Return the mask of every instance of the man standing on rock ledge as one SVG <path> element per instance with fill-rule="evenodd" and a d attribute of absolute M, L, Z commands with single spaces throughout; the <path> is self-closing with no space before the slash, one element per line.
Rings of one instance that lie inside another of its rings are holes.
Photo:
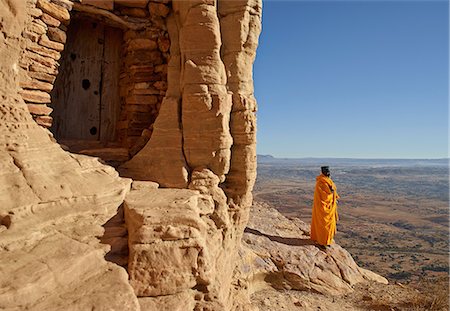
<path fill-rule="evenodd" d="M 336 230 L 336 224 L 338 220 L 337 201 L 339 199 L 334 182 L 330 179 L 330 171 L 328 166 L 322 166 L 321 169 L 322 174 L 316 177 L 316 183 L 314 195 L 312 215 L 311 226 L 311 240 L 316 241 L 323 250 L 332 243 Z"/>

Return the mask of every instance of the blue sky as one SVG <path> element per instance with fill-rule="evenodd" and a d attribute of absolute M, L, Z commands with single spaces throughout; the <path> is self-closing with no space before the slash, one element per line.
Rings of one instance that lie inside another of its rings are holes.
<path fill-rule="evenodd" d="M 448 74 L 449 70 L 448 53 L 448 18 L 449 10 L 447 1 L 366 1 L 269 1 L 263 3 L 263 27 L 254 68 L 255 94 L 259 104 L 258 119 L 258 154 L 269 154 L 280 157 L 341 157 L 364 158 L 433 158 L 448 157 Z"/>

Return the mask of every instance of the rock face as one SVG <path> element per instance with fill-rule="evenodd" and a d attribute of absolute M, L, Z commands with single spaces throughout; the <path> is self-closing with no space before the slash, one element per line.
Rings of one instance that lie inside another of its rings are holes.
<path fill-rule="evenodd" d="M 254 292 L 268 285 L 281 290 L 288 289 L 311 291 L 328 295 L 340 295 L 349 293 L 355 284 L 366 281 L 374 281 L 387 284 L 386 279 L 370 271 L 358 267 L 348 252 L 336 244 L 332 244 L 328 249 L 322 250 L 310 239 L 308 226 L 298 219 L 292 221 L 283 216 L 275 209 L 263 203 L 255 203 L 252 209 L 250 220 L 244 234 L 241 252 L 242 266 L 240 273 L 250 289 Z"/>
<path fill-rule="evenodd" d="M 172 1 L 173 15 L 168 15 L 167 26 L 171 42 L 168 69 L 168 88 L 149 142 L 136 156 L 119 169 L 123 175 L 136 179 L 157 181 L 162 187 L 188 188 L 213 197 L 214 208 L 202 217 L 209 227 L 207 235 L 203 234 L 205 242 L 201 249 L 208 250 L 197 254 L 194 247 L 188 246 L 190 256 L 202 258 L 202 264 L 207 268 L 197 280 L 191 276 L 181 282 L 185 291 L 191 286 L 203 294 L 197 295 L 196 308 L 208 308 L 212 310 L 228 310 L 244 306 L 245 297 L 238 298 L 239 285 L 232 286 L 232 278 L 240 239 L 247 220 L 252 199 L 251 193 L 256 176 L 256 102 L 253 95 L 252 67 L 261 26 L 261 1 L 244 0 L 240 1 L 223 1 L 219 3 L 206 1 Z M 140 274 L 138 264 L 129 264 L 129 272 Z M 155 296 L 155 289 L 143 290 L 147 296 Z M 145 256 L 138 256 L 136 260 L 148 262 Z M 193 262 L 184 262 L 190 272 Z M 163 251 L 161 258 L 168 252 Z"/>
<path fill-rule="evenodd" d="M 154 131 L 149 143 L 130 161 L 121 168 L 124 174 L 158 182 L 165 187 L 186 188 L 190 179 L 190 173 L 200 169 L 207 168 L 217 175 L 230 200 L 238 205 L 249 206 L 251 202 L 250 195 L 256 175 L 256 121 L 255 117 L 256 102 L 253 96 L 252 66 L 254 59 L 261 26 L 261 1 L 241 0 L 239 1 L 224 1 L 217 5 L 213 2 L 203 1 L 175 1 L 171 3 L 175 14 L 168 16 L 167 25 L 171 42 L 168 69 L 168 88 L 161 109 L 161 113 L 154 125 Z M 160 161 L 171 163 L 161 171 Z"/>
<path fill-rule="evenodd" d="M 108 249 L 107 245 L 101 245 L 96 237 L 102 235 L 102 224 L 115 214 L 130 186 L 130 180 L 121 179 L 112 168 L 103 165 L 94 158 L 70 154 L 64 151 L 53 141 L 49 132 L 38 125 L 32 118 L 19 93 L 19 60 L 21 43 L 23 39 L 27 11 L 23 1 L 2 1 L 0 7 L 2 26 L 2 34 L 0 42 L 0 164 L 0 262 L 0 309 L 5 310 L 31 309 L 36 310 L 58 310 L 62 309 L 79 310 L 93 309 L 100 305 L 119 310 L 137 310 L 139 306 L 125 270 L 114 264 L 105 261 L 104 256 Z M 118 295 L 110 294 L 118 291 Z"/>
<path fill-rule="evenodd" d="M 248 299 L 233 282 L 239 244 L 248 216 L 255 173 L 255 110 L 251 73 L 261 22 L 261 2 L 246 0 L 218 3 L 211 1 L 176 1 L 120 0 L 90 1 L 48 0 L 0 0 L 2 31 L 0 45 L 1 79 L 0 170 L 0 284 L 1 308 L 6 310 L 29 309 L 67 309 L 160 310 L 162 305 L 179 307 L 179 301 L 183 301 L 183 310 L 241 310 L 250 308 Z M 115 130 L 109 123 L 104 128 L 120 139 L 104 144 L 97 128 L 89 129 L 100 141 L 63 141 L 65 149 L 75 146 L 80 155 L 68 153 L 57 144 L 49 128 L 58 136 L 60 131 L 92 120 L 90 115 L 76 115 L 86 110 L 75 107 L 70 117 L 80 121 L 70 125 L 59 105 L 72 101 L 79 106 L 99 95 L 102 110 L 102 100 L 121 103 Z M 83 70 L 89 71 L 99 64 L 101 68 L 116 68 L 112 52 L 119 46 L 123 62 L 114 73 L 101 71 L 101 76 L 91 80 L 75 74 L 87 57 L 79 47 L 85 42 L 87 51 L 93 55 L 101 48 L 104 57 Z M 120 177 L 116 171 L 90 155 L 98 155 L 112 162 L 119 162 L 137 153 L 120 171 L 137 180 L 152 180 L 169 189 L 157 189 L 156 183 L 134 182 Z M 82 27 L 90 27 L 98 40 L 75 40 L 73 33 L 83 34 Z M 70 95 L 71 90 L 78 90 L 79 97 Z M 112 79 L 112 74 L 119 74 L 119 80 Z M 63 121 L 63 127 L 53 126 Z"/>
<path fill-rule="evenodd" d="M 212 260 L 205 258 L 210 255 L 206 245 L 208 237 L 208 223 L 202 220 L 202 216 L 210 215 L 214 210 L 214 203 L 211 197 L 202 195 L 195 191 L 184 189 L 159 189 L 149 190 L 145 189 L 133 191 L 128 195 L 125 201 L 125 219 L 129 234 L 129 247 L 130 251 L 129 264 L 130 282 L 138 296 L 156 296 L 171 295 L 190 290 L 198 284 L 204 284 L 207 280 L 212 267 L 205 265 Z"/>

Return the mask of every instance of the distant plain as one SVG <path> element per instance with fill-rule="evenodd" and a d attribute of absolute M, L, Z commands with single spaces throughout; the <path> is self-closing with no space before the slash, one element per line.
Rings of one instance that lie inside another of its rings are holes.
<path fill-rule="evenodd" d="M 428 160 L 380 160 L 328 159 L 277 159 L 270 156 L 258 156 L 258 175 L 254 192 L 255 200 L 267 202 L 288 217 L 297 217 L 306 222 L 310 222 L 315 179 L 320 172 L 320 165 L 329 165 L 340 196 L 339 207 L 340 220 L 335 241 L 349 251 L 359 265 L 378 273 L 395 282 L 419 284 L 424 281 L 447 279 L 449 270 L 449 172 L 448 159 Z"/>

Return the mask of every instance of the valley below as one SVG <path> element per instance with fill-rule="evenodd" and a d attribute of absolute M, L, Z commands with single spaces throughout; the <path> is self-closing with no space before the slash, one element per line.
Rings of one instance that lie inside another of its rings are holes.
<path fill-rule="evenodd" d="M 373 271 L 387 278 L 391 283 L 411 286 L 425 292 L 428 283 L 437 283 L 443 291 L 448 292 L 449 254 L 449 177 L 448 160 L 363 160 L 341 159 L 277 159 L 270 156 L 258 156 L 258 176 L 254 192 L 255 200 L 265 202 L 276 208 L 287 218 L 298 218 L 310 224 L 312 203 L 316 176 L 320 173 L 320 166 L 329 164 L 334 182 L 341 198 L 338 205 L 340 219 L 334 241 L 349 251 L 357 263 L 362 267 Z"/>

